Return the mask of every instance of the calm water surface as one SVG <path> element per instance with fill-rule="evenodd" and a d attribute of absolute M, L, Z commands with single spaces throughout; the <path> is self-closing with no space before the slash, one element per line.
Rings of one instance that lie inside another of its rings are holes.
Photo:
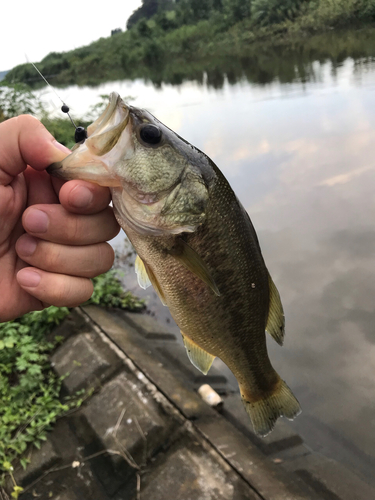
<path fill-rule="evenodd" d="M 133 105 L 147 108 L 167 125 L 209 155 L 221 169 L 250 215 L 258 233 L 265 260 L 281 294 L 287 321 L 285 346 L 281 348 L 271 341 L 269 345 L 270 356 L 275 367 L 292 388 L 303 408 L 303 414 L 291 424 L 300 432 L 311 447 L 344 462 L 370 482 L 375 462 L 375 195 L 375 62 L 370 58 L 356 60 L 348 58 L 339 63 L 310 61 L 310 74 L 301 78 L 294 76 L 288 84 L 276 79 L 266 84 L 250 83 L 244 76 L 231 85 L 225 75 L 216 89 L 204 77 L 202 82 L 185 82 L 177 86 L 163 83 L 159 89 L 142 81 L 116 81 L 94 88 L 71 87 L 58 91 L 77 115 L 84 114 L 100 95 L 115 90 L 124 96 L 134 96 Z M 45 94 L 43 99 L 54 100 L 50 95 Z"/>

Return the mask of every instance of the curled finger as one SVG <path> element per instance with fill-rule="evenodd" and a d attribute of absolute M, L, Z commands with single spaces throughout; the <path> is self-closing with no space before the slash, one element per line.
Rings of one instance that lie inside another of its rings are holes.
<path fill-rule="evenodd" d="M 61 188 L 59 194 L 60 202 L 66 210 L 72 213 L 83 214 L 95 214 L 100 212 L 108 206 L 111 200 L 111 197 L 109 189 L 95 184 L 80 180 L 73 180 L 65 183 Z"/>
<path fill-rule="evenodd" d="M 27 267 L 19 271 L 17 275 L 17 280 L 19 284 L 27 293 L 41 301 L 42 303 L 53 305 L 59 307 L 75 307 L 86 301 L 91 297 L 93 290 L 93 285 L 90 279 L 61 274 L 51 273 L 32 267 Z"/>
<path fill-rule="evenodd" d="M 30 234 L 41 239 L 65 245 L 89 245 L 109 240 L 115 237 L 118 233 L 120 229 L 114 216 L 112 208 L 108 207 L 97 214 L 89 215 L 79 215 L 70 213 L 64 209 L 60 204 L 53 205 L 34 205 L 26 210 L 23 215 L 23 225 L 26 231 Z"/>
<path fill-rule="evenodd" d="M 45 271 L 62 274 L 81 277 L 92 278 L 109 270 L 113 264 L 114 258 L 114 252 L 111 246 L 107 243 L 100 243 L 92 245 L 80 246 L 61 245 L 35 238 L 27 234 L 23 234 L 18 240 L 16 246 L 16 250 L 20 258 L 30 265 Z"/>
<path fill-rule="evenodd" d="M 29 115 L 23 115 L 10 119 L 0 124 L 0 134 L 2 145 L 7 146 L 0 148 L 0 184 L 8 185 L 15 177 L 26 169 L 27 164 L 38 170 L 44 170 L 50 163 L 61 160 L 67 156 L 70 152 L 67 148 L 58 143 L 42 124 L 39 120 Z"/>

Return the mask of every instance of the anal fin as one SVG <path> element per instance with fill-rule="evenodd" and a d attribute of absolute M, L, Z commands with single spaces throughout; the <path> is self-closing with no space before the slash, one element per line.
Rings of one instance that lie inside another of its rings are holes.
<path fill-rule="evenodd" d="M 274 339 L 279 345 L 283 345 L 285 330 L 285 319 L 280 297 L 279 293 L 271 277 L 268 272 L 269 288 L 269 310 L 266 328 L 266 330 Z"/>
<path fill-rule="evenodd" d="M 210 354 L 199 346 L 182 332 L 181 332 L 183 340 L 189 359 L 193 365 L 205 375 L 207 374 L 215 358 L 216 357 Z"/>

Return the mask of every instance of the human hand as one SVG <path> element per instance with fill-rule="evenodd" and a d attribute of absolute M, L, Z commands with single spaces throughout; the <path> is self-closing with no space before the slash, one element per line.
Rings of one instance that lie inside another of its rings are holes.
<path fill-rule="evenodd" d="M 50 305 L 74 307 L 89 299 L 94 289 L 90 278 L 107 271 L 113 265 L 114 253 L 107 241 L 118 233 L 119 228 L 109 204 L 110 194 L 108 189 L 82 181 L 69 181 L 64 184 L 61 180 L 50 177 L 44 170 L 51 163 L 60 161 L 71 152 L 58 143 L 37 119 L 24 115 L 0 123 L 0 322 L 8 321 L 34 310 L 40 310 Z"/>

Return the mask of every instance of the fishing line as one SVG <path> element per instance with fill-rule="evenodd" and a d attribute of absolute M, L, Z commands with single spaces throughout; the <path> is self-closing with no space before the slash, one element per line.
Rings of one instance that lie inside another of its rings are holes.
<path fill-rule="evenodd" d="M 75 129 L 75 141 L 76 143 L 84 141 L 87 137 L 87 132 L 84 127 L 80 126 L 77 127 L 75 123 L 70 115 L 69 111 L 70 111 L 69 107 L 61 98 L 53 87 L 47 80 L 34 63 L 29 60 L 26 54 L 25 55 L 27 62 L 31 64 L 45 82 L 51 89 L 57 97 L 62 103 L 61 110 L 63 113 L 67 114 L 71 122 Z"/>

